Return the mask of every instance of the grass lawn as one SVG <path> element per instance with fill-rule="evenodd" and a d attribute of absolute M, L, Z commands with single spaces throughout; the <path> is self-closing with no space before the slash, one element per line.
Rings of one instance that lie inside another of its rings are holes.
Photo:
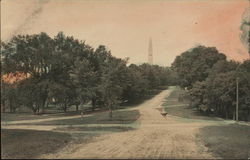
<path fill-rule="evenodd" d="M 128 124 L 133 122 L 139 118 L 139 110 L 118 110 L 113 112 L 113 120 L 109 120 L 108 112 L 97 113 L 89 117 L 85 117 L 82 121 L 81 118 L 77 118 L 62 120 L 49 121 L 37 123 L 32 123 L 32 125 L 36 124 L 43 125 L 62 125 L 64 124 L 73 126 L 59 128 L 53 131 L 41 131 L 18 129 L 2 129 L 1 132 L 1 152 L 2 158 L 34 158 L 42 154 L 52 153 L 62 148 L 70 143 L 75 143 L 73 144 L 82 143 L 87 143 L 92 137 L 97 136 L 104 133 L 101 132 L 121 132 L 135 129 L 133 127 L 125 126 L 83 126 L 77 127 L 73 125 L 80 124 Z M 89 131 L 92 133 L 80 132 L 82 131 Z M 69 133 L 59 132 L 59 131 L 66 131 Z M 70 131 L 81 131 L 79 132 L 72 132 Z"/>
<path fill-rule="evenodd" d="M 206 116 L 200 112 L 195 108 L 193 108 L 189 106 L 189 102 L 186 100 L 185 102 L 185 100 L 181 102 L 182 101 L 178 101 L 178 99 L 179 95 L 184 93 L 186 91 L 179 89 L 177 89 L 172 92 L 171 93 L 165 100 L 165 101 L 162 106 L 168 114 L 184 118 L 187 118 L 201 120 L 216 120 L 214 121 L 220 120 L 216 117 L 208 116 Z"/>
<path fill-rule="evenodd" d="M 219 156 L 225 159 L 245 159 L 250 158 L 250 126 L 245 125 L 233 124 L 229 124 L 231 125 L 219 126 L 210 126 L 200 129 L 200 133 L 199 137 L 205 144 L 205 146 L 209 148 L 209 150 L 217 156 Z"/>
<path fill-rule="evenodd" d="M 250 126 L 246 125 L 232 124 L 225 124 L 221 119 L 216 117 L 206 116 L 201 113 L 194 108 L 189 107 L 188 102 L 183 101 L 182 103 L 178 101 L 179 94 L 181 94 L 186 91 L 178 89 L 179 90 L 174 90 L 166 100 L 163 106 L 168 114 L 180 117 L 186 119 L 185 122 L 193 122 L 193 120 L 209 120 L 218 121 L 217 125 L 208 126 L 200 129 L 200 133 L 197 136 L 213 154 L 217 157 L 221 157 L 224 159 L 246 159 L 250 157 Z"/>
<path fill-rule="evenodd" d="M 128 124 L 133 122 L 138 119 L 140 115 L 138 110 L 118 110 L 113 112 L 113 116 L 112 121 L 109 117 L 109 112 L 107 112 L 97 113 L 91 116 L 85 117 L 83 119 L 79 118 L 75 118 L 62 120 L 55 120 L 42 122 L 32 123 L 27 123 L 28 126 L 29 125 L 67 125 L 86 124 Z M 20 124 L 18 125 L 21 125 L 26 124 L 24 123 Z"/>
<path fill-rule="evenodd" d="M 58 117 L 69 116 L 76 115 L 80 115 L 80 110 L 79 112 L 73 111 L 68 111 L 70 112 L 62 113 L 55 113 L 47 114 L 49 113 L 39 115 L 35 115 L 31 113 L 27 112 L 29 113 L 1 113 L 1 121 L 10 121 L 27 120 L 42 119 Z"/>
<path fill-rule="evenodd" d="M 70 134 L 45 131 L 26 130 L 12 129 L 1 129 L 1 158 L 20 158 L 18 159 L 25 158 L 34 158 L 39 155 L 42 154 L 50 153 L 54 152 L 59 149 L 60 149 L 70 142 L 71 138 Z"/>
<path fill-rule="evenodd" d="M 18 129 L 1 129 L 1 152 L 2 158 L 35 158 L 42 154 L 46 154 L 55 152 L 60 149 L 71 143 L 77 144 L 78 143 L 88 143 L 92 137 L 97 136 L 106 132 L 121 132 L 135 129 L 133 127 L 125 126 L 83 126 L 77 127 L 73 125 L 79 124 L 128 124 L 133 122 L 139 118 L 139 110 L 118 110 L 113 112 L 113 120 L 109 120 L 108 112 L 97 113 L 89 117 L 84 117 L 83 121 L 81 118 L 77 118 L 62 120 L 49 121 L 37 123 L 32 123 L 32 125 L 36 124 L 43 125 L 72 125 L 68 127 L 61 127 L 53 131 L 41 131 Z M 82 132 L 81 131 L 90 131 L 90 133 Z M 69 133 L 59 132 L 59 131 L 66 131 Z M 79 131 L 81 132 L 72 132 L 70 131 Z"/>
<path fill-rule="evenodd" d="M 80 115 L 81 113 L 81 108 L 79 105 L 79 111 L 75 111 L 75 106 L 73 106 L 69 107 L 67 112 L 66 113 L 61 110 L 60 110 L 54 105 L 49 105 L 49 107 L 47 108 L 45 108 L 45 114 L 35 115 L 30 111 L 30 109 L 25 108 L 19 111 L 17 111 L 14 113 L 7 112 L 5 113 L 1 113 L 1 121 L 10 121 L 27 120 L 42 119 L 58 117 L 63 117 L 67 116 Z M 161 88 L 156 90 L 150 91 L 153 92 L 149 95 L 148 95 L 141 99 L 138 99 L 135 101 L 123 103 L 117 108 L 119 109 L 123 109 L 135 107 L 140 104 L 144 102 L 144 101 L 152 98 L 164 89 L 168 88 L 165 86 L 164 86 Z M 99 112 L 103 112 L 107 111 L 107 108 L 97 108 L 93 111 L 89 110 L 88 111 L 84 110 L 85 114 L 87 114 Z M 83 107 L 84 109 L 91 108 L 91 104 L 85 104 Z"/>
<path fill-rule="evenodd" d="M 106 132 L 108 133 L 121 132 L 132 130 L 136 129 L 135 128 L 126 126 L 112 126 L 108 127 L 102 126 L 89 127 L 91 126 L 84 127 L 86 126 L 81 127 L 77 126 L 78 127 L 74 126 L 70 126 L 68 127 L 62 127 L 55 129 L 57 130 L 66 131 L 64 130 L 69 131 L 91 131 L 91 135 L 92 134 L 94 130 L 94 132 L 100 134 L 98 133 L 102 134 Z"/>

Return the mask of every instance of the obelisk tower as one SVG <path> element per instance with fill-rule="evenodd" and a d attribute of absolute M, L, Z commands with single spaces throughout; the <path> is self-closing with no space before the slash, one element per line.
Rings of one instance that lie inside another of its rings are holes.
<path fill-rule="evenodd" d="M 153 64 L 153 51 L 152 40 L 150 37 L 149 41 L 148 54 L 148 62 L 149 64 Z"/>

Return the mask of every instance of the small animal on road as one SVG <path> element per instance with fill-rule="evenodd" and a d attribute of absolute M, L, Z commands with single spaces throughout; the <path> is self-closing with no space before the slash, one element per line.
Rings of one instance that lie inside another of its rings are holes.
<path fill-rule="evenodd" d="M 162 117 L 163 115 L 165 118 L 168 113 L 164 111 L 162 111 L 161 113 Z"/>

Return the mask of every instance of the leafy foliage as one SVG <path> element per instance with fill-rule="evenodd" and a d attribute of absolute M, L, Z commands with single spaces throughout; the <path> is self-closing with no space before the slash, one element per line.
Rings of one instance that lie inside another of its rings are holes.
<path fill-rule="evenodd" d="M 61 109 L 66 112 L 70 106 L 75 105 L 77 110 L 79 106 L 92 101 L 93 110 L 96 107 L 105 107 L 109 109 L 112 117 L 112 110 L 116 108 L 122 101 L 132 101 L 139 98 L 142 98 L 147 95 L 149 90 L 157 89 L 161 86 L 170 84 L 174 81 L 175 76 L 170 68 L 146 64 L 138 65 L 132 64 L 127 66 L 128 59 L 122 59 L 112 56 L 110 51 L 105 46 L 101 45 L 95 49 L 78 40 L 73 37 L 65 36 L 61 31 L 53 38 L 49 37 L 46 33 L 42 33 L 33 35 L 19 35 L 14 37 L 8 42 L 2 43 L 1 47 L 3 60 L 2 63 L 3 72 L 2 76 L 14 73 L 22 73 L 27 77 L 14 83 L 4 83 L 5 87 L 3 91 L 5 106 L 10 106 L 13 108 L 17 108 L 21 106 L 25 106 L 31 109 L 34 114 L 42 113 L 47 104 L 52 103 L 57 105 Z"/>
<path fill-rule="evenodd" d="M 226 56 L 223 54 L 218 52 L 216 48 L 212 47 L 198 46 L 183 53 L 179 56 L 177 56 L 175 60 L 172 65 L 172 66 L 176 71 L 180 79 L 180 83 L 181 87 L 186 88 L 184 87 L 191 88 L 192 88 L 192 85 L 197 81 L 202 81 L 206 79 L 209 73 L 210 68 L 212 68 L 215 63 L 220 60 L 225 60 Z"/>
<path fill-rule="evenodd" d="M 226 118 L 235 119 L 236 93 L 236 78 L 239 77 L 239 116 L 241 120 L 249 120 L 250 110 L 250 67 L 247 65 L 249 60 L 245 61 L 241 64 L 231 61 L 221 61 L 217 62 L 211 70 L 209 76 L 204 81 L 200 82 L 196 82 L 193 87 L 189 92 L 193 99 L 194 105 L 200 109 L 204 106 L 206 106 L 206 112 L 212 112 L 219 116 Z"/>

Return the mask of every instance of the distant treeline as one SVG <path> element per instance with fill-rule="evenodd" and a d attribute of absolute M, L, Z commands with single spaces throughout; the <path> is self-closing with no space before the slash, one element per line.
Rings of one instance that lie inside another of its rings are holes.
<path fill-rule="evenodd" d="M 226 56 L 223 54 L 218 52 L 216 48 L 212 47 L 198 46 L 183 53 L 179 56 L 177 56 L 172 66 L 179 76 L 180 86 L 187 89 L 191 98 L 191 105 L 199 109 L 208 113 L 212 113 L 225 118 L 231 119 L 235 119 L 236 103 L 236 80 L 238 76 L 239 92 L 239 120 L 250 120 L 250 60 L 248 59 L 241 63 L 233 61 L 226 60 Z"/>
<path fill-rule="evenodd" d="M 53 39 L 45 33 L 30 35 L 18 35 L 14 37 L 9 41 L 1 44 L 2 67 L 1 77 L 8 75 L 21 76 L 20 80 L 11 83 L 2 78 L 1 101 L 2 111 L 9 109 L 12 113 L 18 108 L 22 106 L 30 108 L 34 114 L 42 113 L 44 109 L 48 104 L 52 103 L 58 106 L 66 112 L 68 107 L 75 105 L 77 111 L 79 106 L 87 103 L 92 102 L 93 107 L 106 107 L 111 111 L 122 102 L 127 101 L 134 101 L 149 95 L 151 90 L 158 89 L 163 86 L 176 84 L 177 81 L 174 73 L 170 68 L 147 64 L 137 65 L 133 64 L 127 65 L 128 59 L 123 59 L 112 56 L 110 51 L 105 46 L 101 45 L 95 49 L 81 41 L 72 37 L 66 36 L 60 31 Z"/>

